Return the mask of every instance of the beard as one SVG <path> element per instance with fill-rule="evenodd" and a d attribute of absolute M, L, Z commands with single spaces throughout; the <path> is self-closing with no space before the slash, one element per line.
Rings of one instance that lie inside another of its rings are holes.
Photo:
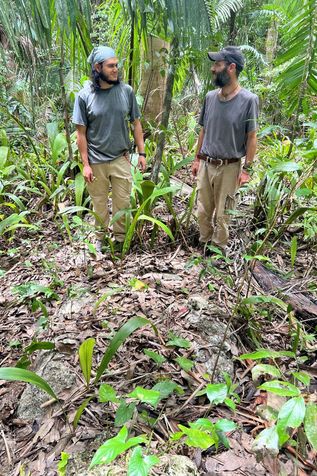
<path fill-rule="evenodd" d="M 221 88 L 225 86 L 230 83 L 231 80 L 226 68 L 222 71 L 214 74 L 213 81 L 215 86 L 217 86 Z"/>
<path fill-rule="evenodd" d="M 100 79 L 105 82 L 112 85 L 119 84 L 120 82 L 119 78 L 115 80 L 111 80 L 109 77 L 109 76 L 102 72 L 100 72 L 99 74 L 98 72 L 99 79 Z"/>

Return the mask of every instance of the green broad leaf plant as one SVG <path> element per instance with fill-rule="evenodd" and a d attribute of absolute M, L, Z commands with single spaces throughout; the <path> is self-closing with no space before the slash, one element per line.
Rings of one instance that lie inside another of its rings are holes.
<path fill-rule="evenodd" d="M 108 464 L 110 463 L 118 456 L 134 446 L 148 442 L 145 436 L 140 436 L 132 438 L 128 438 L 128 430 L 124 425 L 116 436 L 108 440 L 98 448 L 92 460 L 90 465 L 90 469 L 97 465 Z"/>
<path fill-rule="evenodd" d="M 257 383 L 260 390 L 265 391 L 283 397 L 285 401 L 276 412 L 270 412 L 270 427 L 260 432 L 256 438 L 253 447 L 254 452 L 268 452 L 272 455 L 277 455 L 284 444 L 291 442 L 298 430 L 302 427 L 307 440 L 315 452 L 317 449 L 317 404 L 307 397 L 307 388 L 310 383 L 310 377 L 306 372 L 288 370 L 283 374 L 281 370 L 281 366 L 276 363 L 276 359 L 287 358 L 295 358 L 295 353 L 287 351 L 275 351 L 268 349 L 260 349 L 252 353 L 240 355 L 239 359 L 244 360 L 253 360 L 260 361 L 263 359 L 270 359 L 275 365 L 260 362 L 252 368 L 252 377 Z M 263 383 L 259 384 L 259 379 L 268 376 L 274 379 L 264 381 Z"/>
<path fill-rule="evenodd" d="M 229 442 L 225 434 L 236 430 L 237 426 L 234 422 L 226 419 L 219 419 L 216 423 L 212 423 L 208 418 L 201 418 L 191 423 L 190 422 L 188 427 L 180 424 L 178 426 L 181 431 L 174 433 L 171 437 L 171 441 L 177 441 L 183 438 L 185 438 L 184 442 L 187 446 L 199 448 L 203 450 L 206 450 L 213 446 L 218 447 L 221 442 L 226 448 L 229 448 Z"/>
<path fill-rule="evenodd" d="M 235 393 L 235 389 L 236 389 L 238 385 L 233 383 L 229 375 L 225 372 L 223 372 L 225 383 L 219 383 L 209 384 L 203 389 L 196 394 L 199 396 L 206 394 L 210 403 L 214 405 L 222 404 L 223 403 L 231 409 L 235 410 L 236 406 L 236 402 L 239 402 L 240 400 L 239 396 Z"/>

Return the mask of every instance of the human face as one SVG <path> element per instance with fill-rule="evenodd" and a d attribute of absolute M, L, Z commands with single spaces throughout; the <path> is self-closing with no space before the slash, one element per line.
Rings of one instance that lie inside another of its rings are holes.
<path fill-rule="evenodd" d="M 101 80 L 109 84 L 117 84 L 119 83 L 118 74 L 118 59 L 116 58 L 111 58 L 107 60 L 106 60 L 101 64 L 99 64 L 99 76 Z"/>
<path fill-rule="evenodd" d="M 231 82 L 231 78 L 229 73 L 228 72 L 229 64 L 224 61 L 215 61 L 212 66 L 211 69 L 214 84 L 219 87 L 221 88 L 225 86 Z"/>

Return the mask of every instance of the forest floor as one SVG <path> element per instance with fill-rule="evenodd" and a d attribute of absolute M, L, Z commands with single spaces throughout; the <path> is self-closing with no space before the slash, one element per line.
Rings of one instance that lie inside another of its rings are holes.
<path fill-rule="evenodd" d="M 39 350 L 30 355 L 31 368 L 47 378 L 60 397 L 62 408 L 38 391 L 30 393 L 25 402 L 25 383 L 0 381 L 0 475 L 7 476 L 25 474 L 50 476 L 57 474 L 56 469 L 62 451 L 71 454 L 67 474 L 108 474 L 105 467 L 101 473 L 88 472 L 89 463 L 99 445 L 119 432 L 120 426 L 114 426 L 117 402 L 99 403 L 96 397 L 90 401 L 74 431 L 72 424 L 77 408 L 95 389 L 86 390 L 79 364 L 78 349 L 83 340 L 92 337 L 96 339 L 93 370 L 97 367 L 113 335 L 130 317 L 139 316 L 148 318 L 158 329 L 157 336 L 149 326 L 136 330 L 118 350 L 100 382 L 112 384 L 118 395 L 125 395 L 138 386 L 150 388 L 165 378 L 175 383 L 183 390 L 174 393 L 156 407 L 139 403 L 128 426 L 134 435 L 148 434 L 151 453 L 184 455 L 190 458 L 195 468 L 179 474 L 226 475 L 262 475 L 279 474 L 304 476 L 317 473 L 315 454 L 301 452 L 295 447 L 288 446 L 275 458 L 268 455 L 258 464 L 250 448 L 259 431 L 269 426 L 258 407 L 267 404 L 274 405 L 271 395 L 257 389 L 251 377 L 251 370 L 255 362 L 236 359 L 243 353 L 253 351 L 257 346 L 277 350 L 291 350 L 291 324 L 285 312 L 269 303 L 249 307 L 249 314 L 238 313 L 229 321 L 240 296 L 265 294 L 246 266 L 246 262 L 242 257 L 252 238 L 250 197 L 243 195 L 233 220 L 227 263 L 203 257 L 197 245 L 197 228 L 193 225 L 184 240 L 170 245 L 162 238 L 152 250 L 137 243 L 123 260 L 104 255 L 101 259 L 95 259 L 80 241 L 66 242 L 52 220 L 43 221 L 41 232 L 30 234 L 20 231 L 10 243 L 4 243 L 1 257 L 0 336 L 0 366 L 13 367 L 32 341 L 49 341 L 55 343 L 55 351 Z M 227 418 L 239 426 L 229 434 L 230 450 L 221 445 L 216 453 L 214 447 L 206 451 L 184 445 L 182 441 L 170 442 L 169 437 L 179 426 L 206 416 L 215 421 L 219 418 Z M 294 271 L 291 265 L 288 239 L 270 251 L 271 267 L 288 278 L 287 285 L 305 292 L 316 279 L 317 269 L 315 250 L 307 243 L 300 243 Z M 194 391 L 208 384 L 214 369 L 217 382 L 221 381 L 221 371 L 226 370 L 237 385 L 236 393 L 241 397 L 234 412 L 223 404 L 210 406 L 206 395 L 197 396 Z M 311 370 L 311 392 L 316 391 L 317 370 L 313 345 L 308 337 L 313 329 L 302 324 L 298 352 L 309 356 L 304 365 Z M 183 357 L 194 360 L 192 369 L 184 370 L 175 359 Z M 153 351 L 166 359 L 159 364 L 144 353 L 144 348 Z M 165 464 L 153 468 L 153 474 L 175 474 Z M 285 358 L 280 361 L 281 368 L 292 366 L 292 359 Z M 218 341 L 213 343 L 208 324 L 218 333 Z M 40 300 L 43 306 L 34 311 L 34 299 Z M 222 347 L 222 342 L 227 323 L 230 329 Z M 44 367 L 50 367 L 56 378 L 45 371 Z M 186 339 L 190 345 L 177 341 L 176 337 Z M 218 352 L 221 356 L 217 366 L 215 361 Z M 112 474 L 127 474 L 117 469 Z M 199 318 L 205 323 L 205 327 L 198 324 Z M 32 282 L 43 287 L 32 287 Z M 107 293 L 108 298 L 98 302 Z"/>

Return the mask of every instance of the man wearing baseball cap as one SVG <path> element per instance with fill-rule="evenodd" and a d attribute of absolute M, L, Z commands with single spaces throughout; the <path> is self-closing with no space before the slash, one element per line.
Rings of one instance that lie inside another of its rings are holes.
<path fill-rule="evenodd" d="M 228 244 L 230 212 L 234 209 L 237 187 L 248 180 L 247 174 L 255 157 L 256 147 L 256 135 L 258 112 L 258 97 L 240 86 L 238 78 L 244 67 L 245 61 L 240 49 L 232 46 L 228 46 L 217 52 L 209 52 L 208 57 L 212 62 L 211 71 L 216 89 L 207 93 L 200 116 L 199 121 L 201 128 L 198 141 L 196 156 L 192 166 L 192 174 L 197 177 L 198 205 L 198 221 L 200 232 L 200 242 L 204 245 L 211 243 L 224 250 Z"/>
<path fill-rule="evenodd" d="M 118 211 L 130 208 L 131 174 L 131 168 L 129 158 L 130 143 L 128 121 L 133 125 L 133 133 L 139 156 L 138 164 L 141 170 L 145 170 L 146 163 L 145 159 L 143 133 L 140 121 L 140 114 L 134 92 L 130 86 L 121 82 L 118 76 L 118 60 L 114 50 L 106 46 L 100 46 L 93 49 L 88 59 L 91 66 L 91 78 L 92 82 L 81 90 L 76 97 L 73 114 L 73 122 L 76 126 L 77 132 L 77 142 L 83 165 L 83 173 L 94 208 L 97 217 L 96 221 L 97 233 L 96 250 L 101 252 L 104 236 L 109 224 L 108 200 L 109 186 L 112 186 L 112 211 L 114 216 Z M 122 243 L 125 238 L 125 216 L 123 215 L 113 224 L 113 232 L 116 241 Z"/>

